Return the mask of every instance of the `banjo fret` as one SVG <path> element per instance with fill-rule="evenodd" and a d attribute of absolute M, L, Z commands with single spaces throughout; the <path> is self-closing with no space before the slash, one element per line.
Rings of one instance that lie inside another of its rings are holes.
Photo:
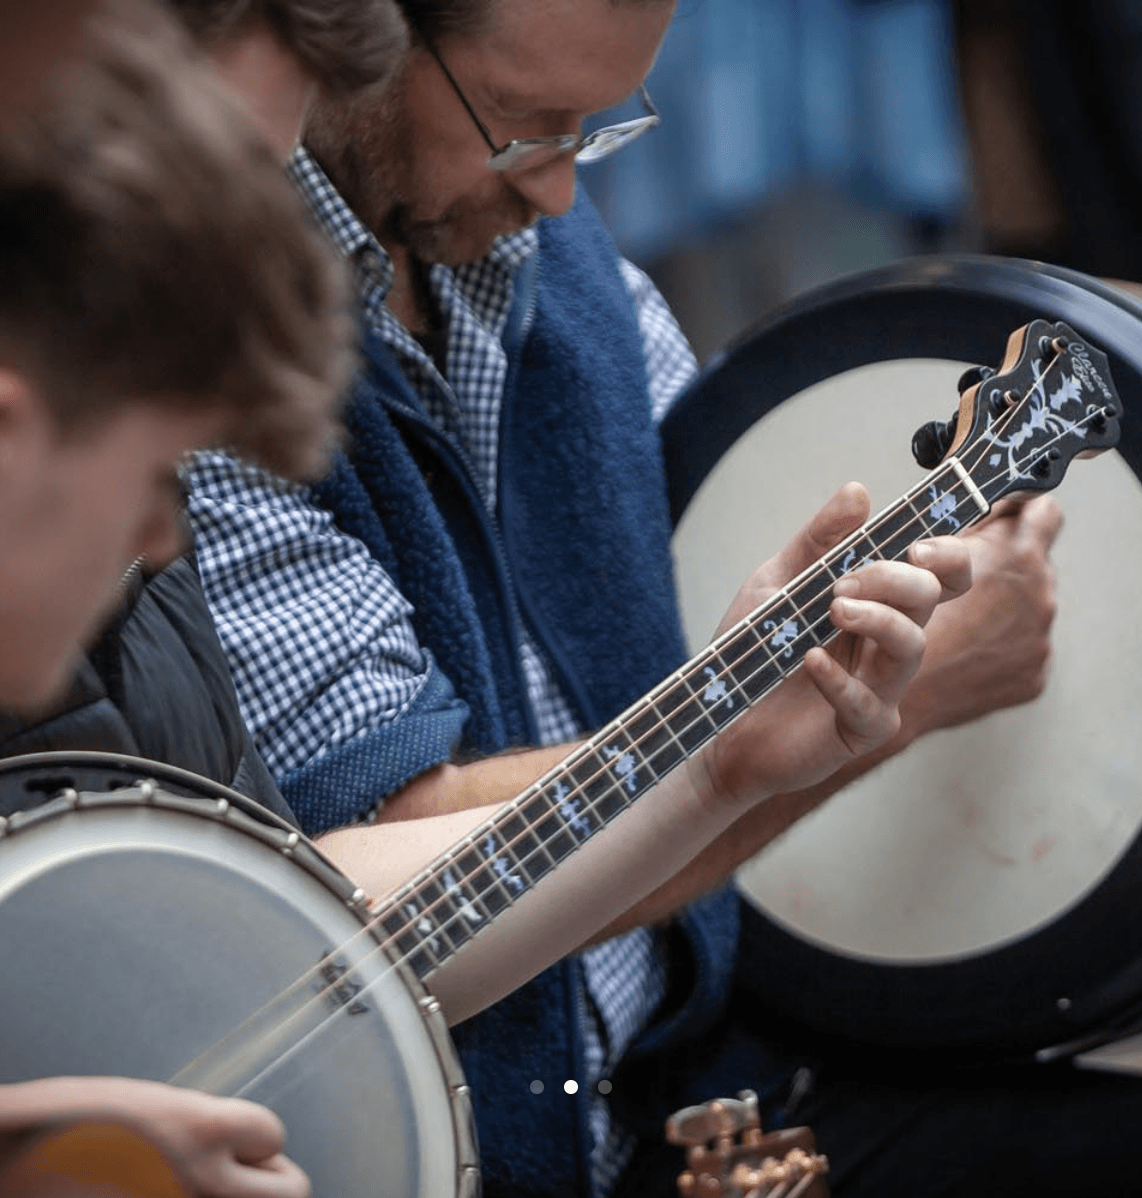
<path fill-rule="evenodd" d="M 630 733 L 623 721 L 615 721 L 590 742 L 590 752 L 572 773 L 578 791 L 587 797 L 592 811 L 603 825 L 608 823 L 658 780 L 658 776 L 646 760 L 641 745 Z"/>
<path fill-rule="evenodd" d="M 633 742 L 638 745 L 648 768 L 658 777 L 663 777 L 684 759 L 685 752 L 652 699 L 639 706 L 627 722 L 627 729 Z"/>
<path fill-rule="evenodd" d="M 748 623 L 732 631 L 719 641 L 719 648 L 724 659 L 732 663 L 731 673 L 737 689 L 744 697 L 747 704 L 757 700 L 785 676 L 785 671 L 771 652 L 765 639 L 758 628 Z"/>
<path fill-rule="evenodd" d="M 799 592 L 795 590 L 779 601 L 765 606 L 751 621 L 768 649 L 782 677 L 792 673 L 808 650 L 824 642 L 833 630 L 831 625 L 820 633 L 809 624 L 799 602 Z"/>
<path fill-rule="evenodd" d="M 663 689 L 655 694 L 654 703 L 673 739 L 680 747 L 683 757 L 689 756 L 717 731 L 717 726 L 710 718 L 701 704 L 694 701 L 694 691 L 679 672 Z"/>
<path fill-rule="evenodd" d="M 546 875 L 555 866 L 530 827 L 514 807 L 490 824 L 508 846 L 524 881 L 525 889 L 529 889 Z"/>
<path fill-rule="evenodd" d="M 805 627 L 813 629 L 817 642 L 821 643 L 832 635 L 833 629 L 829 619 L 829 610 L 833 597 L 833 584 L 836 579 L 829 568 L 814 570 L 798 587 L 792 597 Z"/>
<path fill-rule="evenodd" d="M 485 860 L 476 849 L 473 841 L 467 840 L 463 849 L 455 857 L 457 867 L 475 893 L 479 895 L 480 904 L 489 919 L 493 918 L 510 904 L 511 899 L 494 867 L 493 863 Z"/>

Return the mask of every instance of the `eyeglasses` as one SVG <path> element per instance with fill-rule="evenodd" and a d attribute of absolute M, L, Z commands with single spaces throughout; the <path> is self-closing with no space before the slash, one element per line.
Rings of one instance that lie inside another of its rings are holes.
<path fill-rule="evenodd" d="M 498 173 L 534 169 L 569 153 L 574 154 L 576 162 L 584 164 L 600 160 L 617 151 L 660 123 L 660 116 L 644 85 L 640 85 L 638 94 L 647 111 L 647 115 L 600 128 L 585 136 L 575 133 L 551 136 L 514 139 L 498 147 L 489 130 L 477 114 L 432 42 L 421 34 L 421 40 L 438 65 L 491 151 L 487 166 Z"/>

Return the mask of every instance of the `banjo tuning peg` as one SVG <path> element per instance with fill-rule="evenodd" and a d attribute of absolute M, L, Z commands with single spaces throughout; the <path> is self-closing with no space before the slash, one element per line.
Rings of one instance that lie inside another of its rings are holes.
<path fill-rule="evenodd" d="M 960 381 L 956 383 L 956 391 L 961 394 L 981 382 L 985 382 L 995 375 L 995 371 L 990 367 L 968 367 L 960 376 Z"/>
<path fill-rule="evenodd" d="M 933 420 L 921 426 L 914 435 L 912 442 L 912 453 L 918 464 L 925 469 L 934 469 L 945 456 L 955 437 L 957 418 L 956 414 L 948 421 Z"/>
<path fill-rule="evenodd" d="M 983 382 L 995 375 L 996 371 L 990 367 L 981 365 L 969 367 L 960 377 L 957 383 L 957 390 L 961 396 L 971 387 Z"/>

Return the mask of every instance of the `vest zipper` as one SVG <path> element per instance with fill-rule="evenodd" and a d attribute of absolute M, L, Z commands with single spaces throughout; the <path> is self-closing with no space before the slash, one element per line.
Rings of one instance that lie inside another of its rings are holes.
<path fill-rule="evenodd" d="M 510 404 L 521 365 L 522 350 L 533 323 L 538 301 L 536 284 L 539 270 L 539 261 L 537 256 L 524 263 L 519 272 L 518 286 L 528 288 L 527 301 L 522 314 L 505 332 L 504 348 L 508 358 L 508 371 L 505 379 L 498 428 L 498 447 L 496 483 L 497 539 L 510 577 L 510 555 L 502 529 L 507 523 L 507 514 L 511 507 L 504 494 L 502 464 L 505 459 L 506 430 L 511 416 Z M 546 666 L 554 683 L 569 703 L 582 728 L 589 731 L 601 722 L 592 704 L 574 677 L 559 665 L 559 655 L 553 652 L 550 638 L 526 603 L 524 596 L 512 589 L 512 605 L 521 626 L 529 629 L 538 650 L 542 651 Z"/>
<path fill-rule="evenodd" d="M 117 595 L 120 599 L 128 592 L 141 572 L 145 560 L 145 556 L 140 556 L 130 564 L 117 583 Z"/>

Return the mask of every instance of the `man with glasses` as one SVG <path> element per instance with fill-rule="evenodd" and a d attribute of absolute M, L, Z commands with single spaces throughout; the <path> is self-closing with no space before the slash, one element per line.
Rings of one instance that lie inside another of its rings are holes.
<path fill-rule="evenodd" d="M 692 353 L 648 278 L 618 256 L 589 203 L 575 192 L 575 164 L 617 149 L 658 122 L 644 82 L 674 9 L 670 0 L 401 0 L 414 43 L 396 87 L 318 104 L 292 168 L 297 185 L 356 273 L 361 298 L 364 360 L 350 407 L 348 453 L 320 486 L 298 489 L 218 454 L 201 459 L 189 482 L 201 572 L 257 745 L 307 830 L 444 812 L 509 798 L 677 666 L 685 655 L 674 595 L 657 421 L 696 369 Z M 727 1022 L 740 913 L 734 892 L 714 889 L 736 864 L 843 783 L 843 778 L 765 807 L 610 930 L 623 933 L 552 969 L 456 1033 L 474 1095 L 488 1194 L 649 1193 L 663 1114 L 733 1086 L 773 1081 L 771 1105 L 784 1106 L 795 1064 Z M 993 576 L 1001 559 L 1019 563 L 988 599 L 997 608 L 1020 602 L 1025 622 L 970 686 L 951 687 L 935 666 L 916 690 L 912 717 L 896 742 L 1038 691 L 1048 650 L 1051 592 L 1046 554 L 1060 520 L 1049 500 L 977 537 L 974 552 Z M 847 488 L 816 517 L 787 552 L 753 579 L 754 594 L 789 578 L 864 517 L 864 497 Z M 647 115 L 581 138 L 581 120 L 637 94 Z M 945 660 L 971 661 L 959 619 L 940 650 Z M 1004 674 L 1017 682 L 1000 697 L 992 684 Z"/>

